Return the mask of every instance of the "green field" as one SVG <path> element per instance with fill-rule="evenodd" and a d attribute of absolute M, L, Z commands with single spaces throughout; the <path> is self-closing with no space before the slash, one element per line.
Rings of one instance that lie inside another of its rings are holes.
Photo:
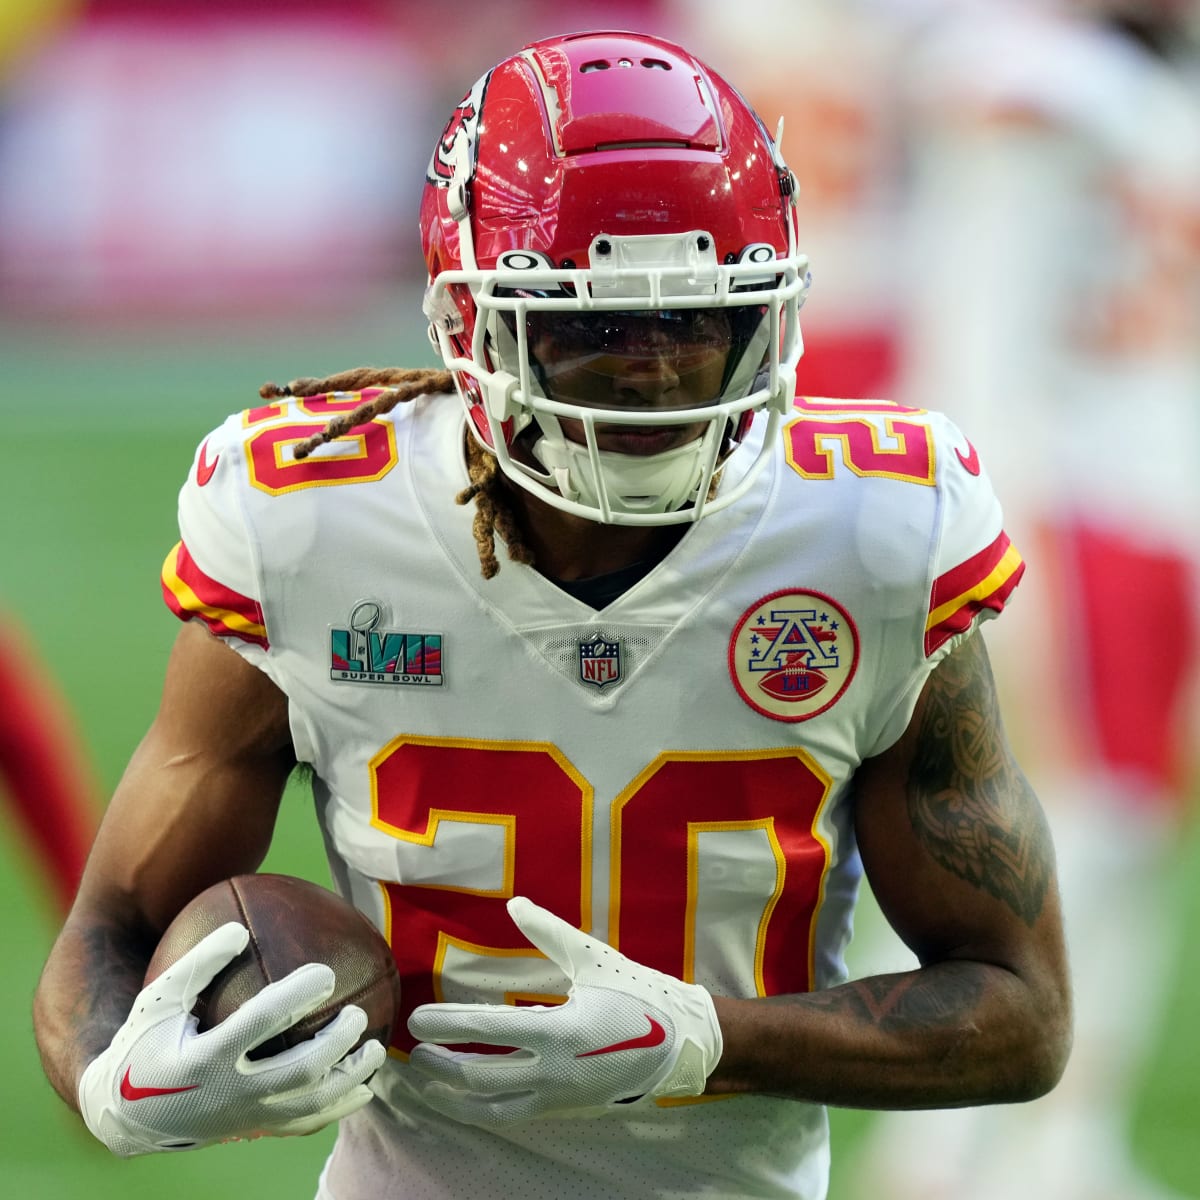
<path fill-rule="evenodd" d="M 183 340 L 177 330 L 80 331 L 7 328 L 0 336 L 0 410 L 5 446 L 0 498 L 3 521 L 0 603 L 18 616 L 35 638 L 49 670 L 67 692 L 104 786 L 110 788 L 153 713 L 166 652 L 177 626 L 159 598 L 158 569 L 175 536 L 174 497 L 200 437 L 228 412 L 253 403 L 258 383 L 366 362 L 428 363 L 424 340 L 401 341 L 399 329 L 414 329 L 415 303 L 359 320 L 351 330 L 270 327 L 251 340 L 234 327 L 206 327 Z M 6 916 L 6 965 L 0 985 L 0 1039 L 5 1067 L 0 1114 L 0 1177 L 6 1194 L 26 1200 L 155 1200 L 253 1196 L 257 1200 L 309 1198 L 332 1136 L 231 1146 L 195 1153 L 118 1162 L 92 1140 L 42 1079 L 32 1038 L 29 1008 L 36 977 L 54 932 L 47 896 L 7 825 L 0 839 L 0 897 Z M 1180 902 L 1188 910 L 1188 939 L 1168 1027 L 1143 1087 L 1135 1127 L 1140 1160 L 1164 1182 L 1200 1197 L 1200 1029 L 1196 1020 L 1200 985 L 1200 840 L 1193 833 L 1178 868 Z M 291 793 L 269 868 L 327 879 L 303 794 Z M 851 1156 L 867 1119 L 859 1114 L 835 1113 L 835 1164 Z"/>

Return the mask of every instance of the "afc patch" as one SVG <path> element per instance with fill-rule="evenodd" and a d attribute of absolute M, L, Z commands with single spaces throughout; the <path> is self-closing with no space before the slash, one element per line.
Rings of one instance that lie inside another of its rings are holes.
<path fill-rule="evenodd" d="M 794 722 L 809 719 L 827 710 L 844 694 L 858 666 L 859 644 L 856 626 L 844 608 L 825 594 L 796 589 L 775 592 L 754 603 L 739 619 L 729 642 L 729 667 L 732 680 L 741 698 L 756 711 L 777 721 Z"/>
<path fill-rule="evenodd" d="M 622 675 L 622 648 L 619 640 L 608 641 L 602 633 L 598 632 L 590 641 L 578 643 L 579 678 L 583 682 L 601 689 L 608 684 L 619 682 Z"/>
<path fill-rule="evenodd" d="M 330 627 L 330 679 L 336 682 L 395 685 L 438 686 L 443 685 L 443 635 L 439 633 L 421 633 L 379 628 L 384 609 L 377 601 L 365 600 L 357 603 L 350 615 L 347 628 Z"/>

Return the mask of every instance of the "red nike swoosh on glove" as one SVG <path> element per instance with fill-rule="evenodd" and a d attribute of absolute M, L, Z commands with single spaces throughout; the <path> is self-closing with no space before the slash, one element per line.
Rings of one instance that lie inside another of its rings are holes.
<path fill-rule="evenodd" d="M 186 1092 L 194 1090 L 200 1085 L 191 1085 L 168 1088 L 140 1087 L 131 1083 L 130 1079 L 131 1067 L 128 1066 L 120 1085 L 120 1094 L 125 1100 L 132 1101 L 148 1098 Z"/>
<path fill-rule="evenodd" d="M 586 1052 L 579 1053 L 575 1057 L 586 1057 L 600 1055 L 628 1049 L 649 1048 L 662 1044 L 666 1038 L 666 1032 L 663 1026 L 648 1014 L 644 1014 L 649 1023 L 650 1028 L 646 1034 Z"/>
<path fill-rule="evenodd" d="M 196 481 L 198 486 L 203 487 L 210 481 L 215 471 L 220 457 L 219 453 L 210 463 L 207 459 L 206 453 L 207 449 L 207 441 L 201 446 L 196 469 Z"/>

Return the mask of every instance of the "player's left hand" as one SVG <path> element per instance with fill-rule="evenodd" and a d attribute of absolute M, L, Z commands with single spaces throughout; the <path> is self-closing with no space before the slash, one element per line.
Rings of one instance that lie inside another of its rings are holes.
<path fill-rule="evenodd" d="M 542 1116 L 590 1115 L 635 1102 L 652 1103 L 655 1097 L 700 1095 L 723 1050 L 722 1034 L 710 994 L 704 989 L 638 964 L 522 896 L 508 901 L 508 912 L 522 933 L 572 980 L 567 1001 L 560 1005 L 427 1004 L 416 1008 L 408 1020 L 409 1031 L 422 1042 L 412 1050 L 410 1063 L 426 1076 L 421 1095 L 433 1108 L 454 1119 L 481 1126 L 495 1126 Z M 516 1048 L 506 1054 L 453 1051 L 446 1044 L 477 1043 Z"/>

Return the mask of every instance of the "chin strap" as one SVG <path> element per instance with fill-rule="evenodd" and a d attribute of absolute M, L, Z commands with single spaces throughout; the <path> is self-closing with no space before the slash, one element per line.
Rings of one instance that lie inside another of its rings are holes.
<path fill-rule="evenodd" d="M 658 454 L 645 456 L 629 455 L 598 449 L 593 429 L 588 431 L 588 445 L 572 442 L 560 434 L 546 433 L 534 443 L 533 454 L 551 476 L 562 497 L 598 509 L 602 522 L 610 522 L 614 513 L 664 513 L 677 511 L 694 502 L 699 516 L 716 468 L 723 435 L 715 421 L 700 439 Z M 538 421 L 557 424 L 552 417 L 541 414 Z"/>

